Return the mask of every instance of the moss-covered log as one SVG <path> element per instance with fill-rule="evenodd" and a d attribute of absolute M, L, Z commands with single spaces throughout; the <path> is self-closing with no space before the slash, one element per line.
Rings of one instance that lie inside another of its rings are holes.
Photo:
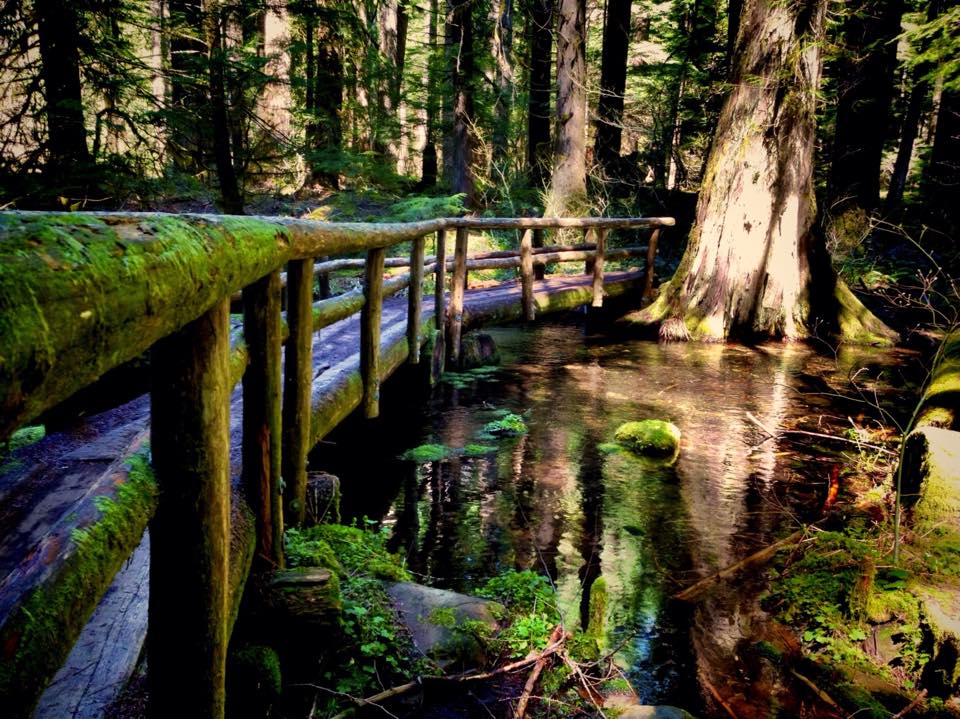
<path fill-rule="evenodd" d="M 939 534 L 950 534 L 960 538 L 960 432 L 934 427 L 923 427 L 913 431 L 906 439 L 903 453 L 902 482 L 904 502 L 907 506 L 912 506 L 912 525 L 917 532 L 929 538 Z"/>
<path fill-rule="evenodd" d="M 955 330 L 945 338 L 938 353 L 930 378 L 922 397 L 915 424 L 918 427 L 937 427 L 960 430 L 960 330 Z"/>

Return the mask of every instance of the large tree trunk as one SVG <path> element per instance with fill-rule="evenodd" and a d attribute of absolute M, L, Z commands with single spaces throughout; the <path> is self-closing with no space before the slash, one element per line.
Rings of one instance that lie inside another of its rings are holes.
<path fill-rule="evenodd" d="M 600 84 L 600 96 L 598 100 L 595 146 L 595 160 L 605 170 L 609 171 L 620 155 L 622 130 L 622 119 L 627 68 L 631 11 L 632 0 L 608 0 L 604 21 Z"/>
<path fill-rule="evenodd" d="M 473 167 L 473 145 L 472 128 L 474 112 L 473 97 L 474 64 L 472 3 L 468 0 L 447 0 L 446 46 L 452 101 L 451 133 L 449 141 L 449 168 L 451 189 L 456 193 L 466 194 L 465 204 L 469 207 L 475 205 Z"/>
<path fill-rule="evenodd" d="M 583 212 L 586 201 L 586 65 L 585 61 L 586 39 L 586 0 L 560 0 L 558 15 L 557 50 L 556 140 L 553 171 L 545 207 L 545 216 L 560 215 Z"/>
<path fill-rule="evenodd" d="M 243 214 L 243 203 L 235 169 L 232 150 L 225 80 L 225 50 L 223 46 L 221 0 L 206 0 L 204 20 L 204 30 L 208 51 L 208 85 L 213 141 L 214 157 L 220 189 L 222 209 L 229 214 Z"/>
<path fill-rule="evenodd" d="M 90 159 L 87 146 L 82 103 L 78 45 L 79 26 L 75 4 L 66 0 L 37 0 L 35 6 L 41 63 L 41 75 L 44 85 L 48 139 L 48 167 L 52 181 L 58 184 L 68 180 L 71 174 L 77 172 L 78 166 L 88 165 Z"/>
<path fill-rule="evenodd" d="M 952 235 L 960 226 L 960 92 L 945 88 L 941 95 L 932 148 L 922 184 L 923 196 L 932 215 L 932 222 L 939 228 Z"/>
<path fill-rule="evenodd" d="M 550 129 L 551 57 L 553 38 L 553 18 L 554 0 L 532 0 L 527 21 L 527 33 L 529 76 L 527 152 L 527 163 L 531 186 L 542 189 L 550 163 Z"/>
<path fill-rule="evenodd" d="M 437 136 L 437 127 L 440 117 L 440 82 L 442 54 L 439 50 L 438 15 L 438 0 L 430 0 L 428 24 L 428 37 L 429 47 L 426 98 L 425 142 L 422 154 L 422 171 L 420 185 L 421 189 L 428 189 L 436 186 L 438 173 Z"/>
<path fill-rule="evenodd" d="M 379 17 L 379 36 L 382 72 L 378 85 L 378 101 L 381 114 L 380 123 L 385 130 L 381 143 L 385 158 L 396 164 L 400 151 L 398 140 L 401 130 L 398 120 L 401 100 L 402 78 L 405 60 L 408 17 L 405 4 L 399 0 L 386 0 L 381 7 Z"/>
<path fill-rule="evenodd" d="M 813 167 L 816 95 L 819 81 L 826 0 L 803 0 L 787 4 L 773 0 L 746 0 L 731 91 L 722 110 L 686 251 L 674 277 L 662 287 L 656 303 L 632 316 L 635 321 L 646 323 L 665 320 L 660 333 L 701 340 L 722 340 L 734 334 L 799 339 L 831 331 L 850 341 L 890 342 L 894 334 L 868 312 L 832 272 L 822 239 L 815 232 L 816 211 L 813 186 Z"/>
<path fill-rule="evenodd" d="M 494 81 L 496 94 L 494 108 L 494 127 L 492 137 L 492 165 L 503 177 L 495 179 L 505 179 L 509 160 L 509 139 L 511 114 L 514 103 L 513 50 L 513 0 L 495 0 L 491 5 L 491 19 L 494 29 L 491 39 L 491 52 L 495 65 Z"/>
<path fill-rule="evenodd" d="M 888 130 L 896 57 L 896 38 L 899 34 L 903 7 L 900 0 L 857 0 L 846 4 L 847 15 L 842 28 L 842 49 L 836 67 L 838 86 L 838 100 L 832 160 L 828 194 L 831 213 L 840 213 L 849 208 L 870 212 L 879 204 L 880 170 L 883 147 Z"/>

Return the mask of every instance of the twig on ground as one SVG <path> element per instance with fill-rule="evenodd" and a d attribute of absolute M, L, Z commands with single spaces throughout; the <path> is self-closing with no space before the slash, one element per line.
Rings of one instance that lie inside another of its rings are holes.
<path fill-rule="evenodd" d="M 534 665 L 531 671 L 523 690 L 514 713 L 514 719 L 523 719 L 529 701 L 540 675 L 545 667 L 548 660 L 547 656 L 540 656 Z M 548 645 L 552 644 L 560 640 L 564 633 L 562 625 L 558 625 L 551 634 L 548 640 Z"/>
<path fill-rule="evenodd" d="M 747 418 L 771 437 L 775 437 L 779 435 L 798 435 L 826 439 L 854 445 L 860 448 L 867 448 L 892 456 L 898 456 L 898 453 L 881 446 L 854 439 L 823 433 L 812 432 L 801 430 L 795 430 L 779 429 L 773 430 L 766 426 L 762 422 L 749 412 L 745 412 Z"/>

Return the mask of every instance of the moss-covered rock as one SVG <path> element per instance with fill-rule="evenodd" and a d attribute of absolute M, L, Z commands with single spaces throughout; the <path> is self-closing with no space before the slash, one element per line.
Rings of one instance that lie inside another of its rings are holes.
<path fill-rule="evenodd" d="M 669 456 L 679 451 L 681 436 L 680 429 L 675 425 L 664 420 L 647 419 L 647 420 L 628 422 L 621 425 L 615 432 L 615 438 L 618 443 L 633 452 L 641 455 L 662 456 Z"/>
<path fill-rule="evenodd" d="M 338 627 L 342 604 L 339 579 L 333 571 L 323 568 L 299 567 L 275 572 L 268 582 L 264 595 L 266 605 L 276 623 L 282 627 L 285 636 L 295 636 L 304 630 L 330 630 Z"/>
<path fill-rule="evenodd" d="M 235 649 L 231 647 L 228 662 L 227 717 L 266 717 L 279 702 L 282 691 L 282 678 L 280 660 L 275 650 L 269 646 L 254 644 L 248 644 Z"/>

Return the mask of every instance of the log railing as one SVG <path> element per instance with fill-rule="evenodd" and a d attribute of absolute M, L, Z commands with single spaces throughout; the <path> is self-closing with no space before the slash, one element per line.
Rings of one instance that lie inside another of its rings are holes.
<path fill-rule="evenodd" d="M 229 412 L 231 391 L 243 377 L 242 487 L 256 518 L 257 556 L 268 565 L 283 566 L 282 528 L 303 521 L 307 452 L 319 437 L 310 428 L 313 332 L 360 311 L 360 359 L 363 414 L 373 418 L 379 413 L 381 316 L 384 299 L 407 288 L 407 361 L 418 362 L 425 272 L 434 274 L 435 326 L 457 360 L 469 270 L 520 267 L 522 317 L 533 320 L 536 269 L 552 262 L 592 262 L 594 307 L 602 303 L 605 260 L 646 254 L 646 294 L 652 289 L 652 268 L 659 228 L 674 224 L 672 218 L 451 218 L 404 224 L 327 223 L 293 219 L 193 215 L 0 212 L 0 440 L 117 366 L 153 348 L 152 449 L 160 499 L 152 525 L 151 586 L 176 586 L 177 602 L 150 604 L 152 699 L 160 706 L 187 691 L 198 715 L 222 716 L 224 660 L 228 635 L 227 583 L 230 527 L 229 480 Z M 363 270 L 363 288 L 314 302 L 314 277 L 349 267 Z M 517 249 L 468 256 L 470 231 L 511 230 L 519 233 Z M 648 248 L 606 249 L 610 229 L 652 229 Z M 545 230 L 577 228 L 594 239 L 581 245 L 542 248 Z M 243 300 L 243 339 L 232 348 L 228 315 L 230 299 L 238 292 Z M 387 249 L 411 241 L 410 258 L 386 258 Z M 411 267 L 408 274 L 384 280 L 384 268 Z M 436 235 L 436 256 L 425 257 L 426 236 Z M 452 257 L 447 256 L 447 231 L 456 234 Z M 286 286 L 286 317 L 281 314 L 281 287 Z M 339 257 L 365 251 L 363 261 Z M 446 286 L 447 270 L 451 272 L 448 308 Z"/>

